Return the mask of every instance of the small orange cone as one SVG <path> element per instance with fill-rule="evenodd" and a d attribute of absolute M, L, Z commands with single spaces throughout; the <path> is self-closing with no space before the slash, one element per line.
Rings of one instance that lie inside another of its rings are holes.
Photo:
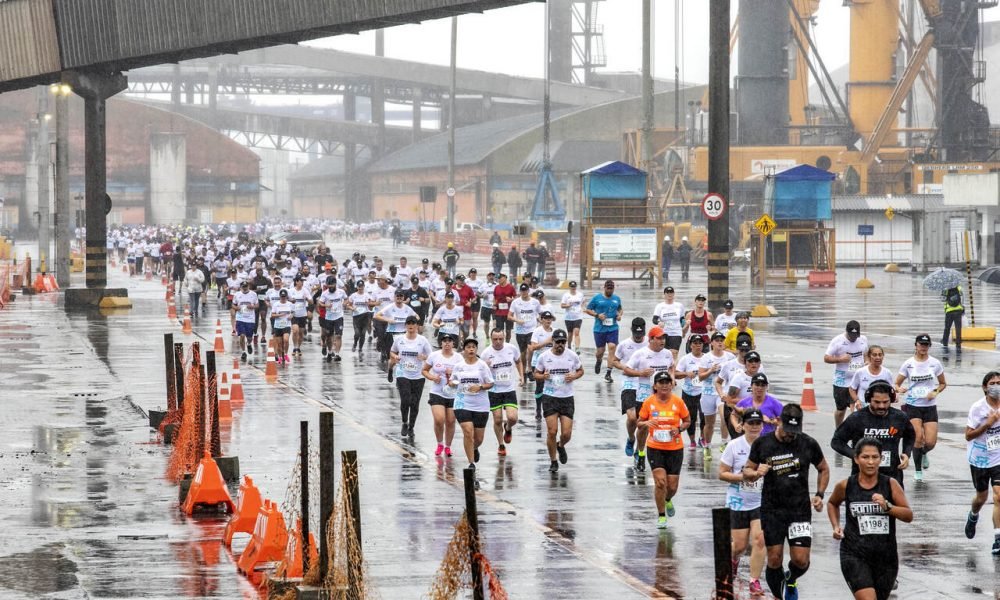
<path fill-rule="evenodd" d="M 241 380 L 239 366 L 239 359 L 234 359 L 234 364 L 230 392 L 230 401 L 234 404 L 242 404 L 245 400 Z"/>
<path fill-rule="evenodd" d="M 173 282 L 170 282 L 167 286 L 167 288 L 165 294 L 165 299 L 169 298 L 175 295 L 175 291 L 174 287 Z"/>
<path fill-rule="evenodd" d="M 262 495 L 249 476 L 245 475 L 244 479 L 239 488 L 237 502 L 237 508 L 225 527 L 223 541 L 226 547 L 231 547 L 233 538 L 235 533 L 253 534 L 255 524 L 262 505 Z"/>
<path fill-rule="evenodd" d="M 214 351 L 219 354 L 225 353 L 225 349 L 223 337 L 222 332 L 221 319 L 217 319 L 216 330 L 215 334 L 214 347 Z"/>
<path fill-rule="evenodd" d="M 177 319 L 176 307 L 174 301 L 173 296 L 168 296 L 167 301 L 167 313 L 168 319 L 175 320 Z"/>
<path fill-rule="evenodd" d="M 218 393 L 219 417 L 221 421 L 232 421 L 232 414 L 229 387 L 227 379 L 227 375 L 223 370 L 221 377 Z"/>
<path fill-rule="evenodd" d="M 272 338 L 268 344 L 268 349 L 265 373 L 265 379 L 269 382 L 275 382 L 278 377 L 277 366 L 274 347 L 274 339 Z"/>
<path fill-rule="evenodd" d="M 814 411 L 818 410 L 816 400 L 812 373 L 811 362 L 807 362 L 800 405 L 803 410 L 807 410 Z"/>
<path fill-rule="evenodd" d="M 189 516 L 193 514 L 196 507 L 220 508 L 224 507 L 229 514 L 235 513 L 235 507 L 218 466 L 209 453 L 205 452 L 204 456 L 199 464 L 182 508 L 183 512 Z"/>
<path fill-rule="evenodd" d="M 287 545 L 287 532 L 283 516 L 275 504 L 269 500 L 265 500 L 259 511 L 253 530 L 252 539 L 240 556 L 238 562 L 238 570 L 249 578 L 254 584 L 258 583 L 261 577 L 260 573 L 255 572 L 255 567 L 263 562 L 280 561 Z"/>
<path fill-rule="evenodd" d="M 168 284 L 168 280 L 166 272 L 161 273 L 161 284 L 165 286 L 169 285 Z"/>
<path fill-rule="evenodd" d="M 184 312 L 184 318 L 182 326 L 182 332 L 186 334 L 192 333 L 191 317 L 190 312 L 190 306 L 186 304 Z"/>

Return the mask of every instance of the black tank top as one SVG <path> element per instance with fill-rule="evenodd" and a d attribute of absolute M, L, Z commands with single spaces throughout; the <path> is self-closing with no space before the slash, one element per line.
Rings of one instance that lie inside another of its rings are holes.
<path fill-rule="evenodd" d="M 708 334 L 708 327 L 709 323 L 707 311 L 699 317 L 695 311 L 691 311 L 690 333 L 695 334 Z"/>
<path fill-rule="evenodd" d="M 883 557 L 896 555 L 895 519 L 887 515 L 880 505 L 871 500 L 873 494 L 878 493 L 891 502 L 892 490 L 889 477 L 879 474 L 877 484 L 872 489 L 865 489 L 860 486 L 857 475 L 851 475 L 847 481 L 845 509 L 847 521 L 840 550 L 862 557 Z"/>

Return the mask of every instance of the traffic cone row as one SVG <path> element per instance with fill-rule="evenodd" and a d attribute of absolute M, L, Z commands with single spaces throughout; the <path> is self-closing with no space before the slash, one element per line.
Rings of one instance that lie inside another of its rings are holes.
<path fill-rule="evenodd" d="M 250 476 L 245 475 L 238 492 L 236 510 L 228 522 L 224 530 L 223 542 L 226 547 L 231 547 L 234 534 L 239 533 L 252 534 L 263 502 L 260 490 L 253 482 Z"/>
<path fill-rule="evenodd" d="M 277 365 L 276 361 L 274 345 L 274 339 L 272 338 L 268 344 L 268 349 L 265 373 L 265 378 L 268 382 L 272 383 L 276 381 L 278 377 Z"/>
<path fill-rule="evenodd" d="M 165 299 L 168 299 L 174 296 L 175 296 L 175 290 L 173 282 L 171 282 L 167 284 L 167 288 L 165 294 Z"/>
<path fill-rule="evenodd" d="M 287 532 L 283 515 L 275 503 L 269 500 L 264 500 L 256 519 L 251 540 L 240 556 L 237 564 L 239 571 L 248 577 L 255 584 L 259 583 L 261 575 L 257 573 L 255 567 L 261 563 L 281 560 L 287 545 Z"/>
<path fill-rule="evenodd" d="M 219 415 L 220 421 L 231 421 L 233 417 L 232 413 L 228 382 L 227 378 L 227 374 L 224 370 L 221 375 L 221 379 L 218 392 L 218 397 Z"/>
<path fill-rule="evenodd" d="M 229 391 L 231 404 L 242 404 L 245 400 L 240 374 L 239 363 L 239 359 L 234 359 L 234 364 L 232 376 L 231 386 Z"/>
<path fill-rule="evenodd" d="M 42 273 L 38 273 L 35 278 L 33 285 L 34 290 L 39 293 L 48 292 L 53 292 L 58 291 L 59 287 L 55 279 L 54 275 Z"/>
<path fill-rule="evenodd" d="M 811 362 L 807 362 L 800 405 L 803 410 L 807 410 L 814 411 L 818 410 L 816 400 L 812 373 Z"/>
<path fill-rule="evenodd" d="M 184 317 L 182 328 L 182 332 L 186 334 L 192 333 L 191 317 L 190 310 L 190 305 L 185 304 Z"/>
<path fill-rule="evenodd" d="M 176 308 L 173 296 L 168 296 L 167 301 L 167 315 L 168 319 L 172 320 L 176 320 L 177 318 Z"/>
<path fill-rule="evenodd" d="M 198 466 L 182 508 L 183 512 L 190 517 L 198 507 L 215 510 L 224 510 L 231 514 L 235 513 L 235 508 L 218 465 L 212 458 L 210 452 L 205 453 Z"/>
<path fill-rule="evenodd" d="M 222 331 L 221 319 L 217 319 L 215 336 L 214 345 L 214 352 L 221 354 L 225 352 L 225 348 Z"/>

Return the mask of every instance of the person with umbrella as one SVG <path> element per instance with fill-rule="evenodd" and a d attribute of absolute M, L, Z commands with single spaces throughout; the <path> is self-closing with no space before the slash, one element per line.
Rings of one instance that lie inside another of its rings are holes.
<path fill-rule="evenodd" d="M 962 319 L 964 315 L 963 296 L 961 285 L 963 277 L 961 273 L 953 269 L 943 268 L 938 268 L 924 279 L 924 287 L 932 291 L 940 292 L 944 305 L 945 320 L 943 336 L 941 340 L 942 345 L 947 352 L 952 325 L 954 326 L 955 334 L 956 352 L 961 353 L 961 335 Z"/>

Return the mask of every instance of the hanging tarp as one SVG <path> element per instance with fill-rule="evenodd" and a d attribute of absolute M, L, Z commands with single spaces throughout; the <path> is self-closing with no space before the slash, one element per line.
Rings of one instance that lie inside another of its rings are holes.
<path fill-rule="evenodd" d="M 772 196 L 770 204 L 773 211 L 772 217 L 778 220 L 832 220 L 832 209 L 831 205 L 832 183 L 836 178 L 836 174 L 808 165 L 799 165 L 776 174 L 771 179 L 772 185 L 767 187 Z"/>

